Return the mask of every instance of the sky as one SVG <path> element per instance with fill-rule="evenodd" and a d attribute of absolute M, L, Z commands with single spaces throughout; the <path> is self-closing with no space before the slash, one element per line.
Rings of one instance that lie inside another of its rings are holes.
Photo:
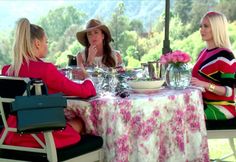
<path fill-rule="evenodd" d="M 31 23 L 36 23 L 36 22 L 40 16 L 45 15 L 46 15 L 49 10 L 52 9 L 57 8 L 61 6 L 72 5 L 79 2 L 78 1 L 78 0 L 32 0 L 0 0 L 0 30 L 4 30 L 6 29 L 13 28 L 16 22 L 19 18 L 25 17 L 29 19 Z"/>
<path fill-rule="evenodd" d="M 92 3 L 95 1 L 104 2 L 105 6 L 107 2 L 116 1 L 120 1 L 120 0 L 0 0 L 0 32 L 2 33 L 6 31 L 7 32 L 15 27 L 16 21 L 23 17 L 24 17 L 28 18 L 31 23 L 36 24 L 39 20 L 40 17 L 47 15 L 50 10 L 64 6 L 78 6 L 78 4 L 82 5 L 88 2 L 89 1 Z M 136 18 L 141 15 L 146 15 L 142 13 L 147 11 L 148 10 L 144 8 L 146 7 L 150 7 L 149 5 L 145 6 L 145 3 L 141 4 L 143 5 L 144 9 L 140 11 L 141 10 L 137 10 L 139 15 L 137 15 L 129 14 L 130 17 L 135 16 Z M 152 15 L 149 14 L 147 18 L 143 21 L 149 24 L 152 18 Z M 101 8 L 101 10 L 97 10 L 96 12 L 107 12 Z M 141 0 L 148 2 L 153 1 L 157 1 L 155 0 Z M 128 0 L 131 1 L 135 1 L 133 2 L 142 1 L 140 0 Z M 155 7 L 158 13 L 160 9 L 160 8 L 156 7 Z M 132 3 L 128 4 L 132 6 Z M 141 19 L 143 19 L 142 16 Z M 102 7 L 104 6 L 99 6 Z M 129 7 L 128 5 L 127 8 Z"/>

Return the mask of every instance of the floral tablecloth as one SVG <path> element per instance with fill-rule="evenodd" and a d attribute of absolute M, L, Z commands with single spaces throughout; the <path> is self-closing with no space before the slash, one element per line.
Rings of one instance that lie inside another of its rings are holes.
<path fill-rule="evenodd" d="M 103 137 L 104 141 L 105 160 L 109 162 L 194 162 L 204 162 L 209 161 L 206 131 L 204 120 L 204 115 L 201 91 L 193 88 L 188 88 L 184 90 L 171 90 L 166 88 L 154 93 L 144 94 L 132 93 L 129 97 L 125 98 L 106 96 L 93 99 L 88 102 L 77 100 L 68 100 L 68 106 L 65 112 L 66 116 L 68 119 L 80 116 L 85 122 L 86 128 L 88 133 L 99 135 Z"/>

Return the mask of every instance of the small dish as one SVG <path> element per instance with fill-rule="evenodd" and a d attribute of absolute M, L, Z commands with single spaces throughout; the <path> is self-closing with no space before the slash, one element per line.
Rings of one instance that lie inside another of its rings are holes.
<path fill-rule="evenodd" d="M 133 92 L 138 93 L 154 93 L 160 90 L 161 89 L 165 88 L 163 86 L 159 88 L 149 89 L 132 89 Z"/>
<path fill-rule="evenodd" d="M 142 81 L 134 80 L 130 80 L 132 81 L 128 81 L 128 84 L 131 88 L 136 90 L 137 89 L 157 89 L 161 87 L 164 83 L 166 81 L 162 80 L 140 80 Z"/>

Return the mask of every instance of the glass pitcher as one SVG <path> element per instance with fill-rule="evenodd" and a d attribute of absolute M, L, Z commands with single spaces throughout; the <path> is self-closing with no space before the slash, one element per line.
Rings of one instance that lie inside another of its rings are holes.
<path fill-rule="evenodd" d="M 161 79 L 162 77 L 161 70 L 162 72 L 161 68 L 162 70 L 161 64 L 159 60 L 155 61 L 152 61 L 148 62 L 148 69 L 149 77 L 154 80 Z"/>

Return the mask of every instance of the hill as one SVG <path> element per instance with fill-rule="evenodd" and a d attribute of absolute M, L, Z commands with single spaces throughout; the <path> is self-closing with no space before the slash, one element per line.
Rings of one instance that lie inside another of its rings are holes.
<path fill-rule="evenodd" d="M 105 21 L 109 20 L 114 12 L 116 7 L 118 3 L 123 2 L 125 5 L 125 14 L 131 19 L 135 18 L 140 19 L 143 23 L 145 28 L 148 28 L 152 22 L 160 16 L 164 12 L 165 6 L 165 0 L 122 0 L 124 1 L 116 0 L 79 0 L 81 1 L 75 0 L 59 1 L 53 0 L 33 1 L 21 0 L 15 1 L 11 0 L 7 1 L 8 0 L 0 1 L 0 18 L 1 16 L 0 25 L 0 30 L 9 29 L 13 28 L 15 21 L 21 17 L 27 17 L 32 23 L 36 23 L 39 20 L 40 16 L 46 15 L 49 11 L 62 6 L 71 5 L 80 10 L 86 13 L 88 19 L 93 18 L 97 18 L 97 17 L 101 18 Z M 173 5 L 173 0 L 171 0 L 171 5 Z"/>

